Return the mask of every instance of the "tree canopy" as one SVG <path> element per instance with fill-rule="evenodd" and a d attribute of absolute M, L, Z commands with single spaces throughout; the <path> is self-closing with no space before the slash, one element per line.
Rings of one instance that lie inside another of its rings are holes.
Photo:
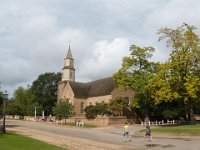
<path fill-rule="evenodd" d="M 167 46 L 171 48 L 172 52 L 170 56 L 169 60 L 159 66 L 159 71 L 156 75 L 152 80 L 150 87 L 154 92 L 153 96 L 156 103 L 160 103 L 162 101 L 178 101 L 185 106 L 189 118 L 187 119 L 191 120 L 191 114 L 193 110 L 195 102 L 199 101 L 200 95 L 200 55 L 200 40 L 198 36 L 194 31 L 195 27 L 184 24 L 179 27 L 175 29 L 165 28 L 160 29 L 158 33 L 160 36 L 159 40 L 167 39 Z"/>
<path fill-rule="evenodd" d="M 198 35 L 193 31 L 197 28 L 184 23 L 184 24 L 180 26 L 175 29 L 167 28 L 162 28 L 158 30 L 159 40 L 166 40 L 166 45 L 171 49 L 171 53 L 168 60 L 164 63 L 152 62 L 150 60 L 154 52 L 154 48 L 150 47 L 140 47 L 133 44 L 130 48 L 130 57 L 124 57 L 122 61 L 122 66 L 117 73 L 114 74 L 114 78 L 119 88 L 124 88 L 122 89 L 130 88 L 137 92 L 133 99 L 133 108 L 138 109 L 144 114 L 148 115 L 153 113 L 153 111 L 158 111 L 160 105 L 163 109 L 161 114 L 165 114 L 165 116 L 176 116 L 179 112 L 172 108 L 164 107 L 165 106 L 179 107 L 181 111 L 185 110 L 188 116 L 188 120 L 192 119 L 191 115 L 192 115 L 194 110 L 198 110 L 199 109 L 195 106 L 200 103 L 200 45 L 200 40 Z M 173 106 L 170 104 L 176 104 Z"/>
<path fill-rule="evenodd" d="M 52 109 L 55 105 L 57 101 L 57 96 L 56 94 L 58 81 L 59 83 L 61 79 L 61 73 L 45 73 L 40 75 L 39 75 L 37 79 L 35 80 L 31 86 L 27 86 L 26 88 L 22 87 L 19 87 L 15 90 L 13 98 L 8 102 L 7 110 L 8 114 L 19 115 L 23 116 L 26 115 L 30 115 L 28 116 L 34 115 L 34 111 L 36 107 L 37 110 L 37 114 L 41 116 L 43 109 L 45 113 L 45 115 L 48 115 L 52 113 Z"/>
<path fill-rule="evenodd" d="M 152 56 L 155 49 L 152 47 L 144 47 L 142 48 L 138 46 L 134 45 L 133 44 L 130 48 L 130 57 L 124 57 L 122 61 L 122 67 L 118 72 L 114 74 L 114 78 L 116 82 L 118 87 L 126 90 L 127 88 L 136 91 L 136 95 L 134 96 L 132 108 L 137 109 L 137 108 L 145 110 L 143 112 L 144 116 L 148 119 L 152 99 L 149 91 L 148 86 L 147 86 L 155 72 L 155 71 L 157 64 L 153 62 L 149 61 L 149 60 Z M 138 105 L 139 103 L 143 105 Z"/>
<path fill-rule="evenodd" d="M 67 98 L 66 100 L 62 100 L 58 103 L 57 103 L 55 107 L 53 107 L 53 113 L 57 115 L 57 117 L 60 117 L 65 119 L 65 123 L 66 123 L 66 119 L 73 116 L 74 115 L 73 108 L 74 110 L 74 106 L 70 103 L 69 104 L 69 100 Z"/>
<path fill-rule="evenodd" d="M 52 113 L 52 109 L 55 105 L 57 101 L 57 85 L 61 80 L 61 73 L 46 73 L 39 75 L 39 76 L 33 83 L 31 87 L 31 91 L 34 96 L 35 100 L 39 103 L 38 104 L 42 106 L 42 108 L 47 114 L 48 115 Z"/>

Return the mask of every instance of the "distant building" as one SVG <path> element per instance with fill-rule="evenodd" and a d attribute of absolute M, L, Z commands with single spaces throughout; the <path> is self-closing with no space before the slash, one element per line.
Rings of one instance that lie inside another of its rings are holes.
<path fill-rule="evenodd" d="M 104 78 L 86 83 L 76 82 L 75 80 L 75 76 L 74 59 L 73 59 L 70 46 L 69 47 L 68 52 L 65 59 L 64 60 L 64 66 L 62 72 L 62 79 L 60 83 L 58 85 L 58 102 L 63 99 L 69 99 L 69 102 L 73 104 L 75 108 L 75 112 L 77 115 L 84 114 L 84 109 L 86 106 L 93 105 L 103 102 L 107 103 L 111 100 L 118 97 L 124 97 L 128 100 L 130 100 L 134 95 L 135 94 L 131 91 L 125 91 L 117 89 L 114 82 L 113 78 L 111 77 Z"/>

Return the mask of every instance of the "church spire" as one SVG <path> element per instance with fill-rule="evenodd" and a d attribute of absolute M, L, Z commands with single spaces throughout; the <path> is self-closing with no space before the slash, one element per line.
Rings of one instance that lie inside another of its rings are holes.
<path fill-rule="evenodd" d="M 71 81 L 75 82 L 75 74 L 74 63 L 74 59 L 73 59 L 70 46 L 69 47 L 65 60 L 64 58 L 64 65 L 62 73 L 62 81 Z"/>
<path fill-rule="evenodd" d="M 70 46 L 69 46 L 67 54 L 66 59 L 73 59 Z"/>

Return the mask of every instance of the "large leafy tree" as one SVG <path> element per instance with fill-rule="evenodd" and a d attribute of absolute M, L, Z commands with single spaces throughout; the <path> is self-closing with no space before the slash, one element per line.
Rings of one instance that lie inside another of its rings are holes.
<path fill-rule="evenodd" d="M 116 82 L 118 87 L 124 89 L 131 89 L 135 91 L 136 92 L 136 96 L 134 98 L 133 105 L 132 105 L 135 109 L 139 108 L 137 109 L 143 110 L 143 114 L 148 120 L 149 116 L 151 107 L 152 100 L 148 86 L 147 86 L 155 72 L 157 64 L 153 62 L 149 61 L 149 60 L 152 56 L 155 49 L 151 47 L 146 47 L 142 48 L 138 46 L 134 45 L 133 44 L 130 48 L 130 53 L 131 51 L 130 57 L 124 57 L 122 61 L 122 67 L 118 72 L 114 74 L 114 78 Z"/>
<path fill-rule="evenodd" d="M 57 101 L 57 94 L 56 96 L 57 90 L 57 85 L 61 80 L 61 73 L 46 73 L 39 75 L 39 76 L 33 83 L 31 87 L 31 91 L 34 96 L 36 101 L 41 105 L 43 110 L 45 111 L 46 115 L 48 115 L 52 113 L 52 109 L 55 105 Z"/>
<path fill-rule="evenodd" d="M 200 98 L 200 41 L 199 37 L 194 31 L 195 27 L 187 25 L 188 24 L 184 24 L 179 27 L 175 29 L 165 28 L 160 29 L 158 32 L 160 36 L 159 40 L 167 39 L 167 46 L 171 48 L 172 52 L 168 61 L 163 64 L 159 66 L 160 70 L 151 82 L 150 87 L 154 92 L 153 95 L 157 104 L 162 102 L 177 101 L 184 106 L 187 113 L 188 119 L 189 121 L 193 119 L 193 115 L 194 104 L 198 103 Z"/>
<path fill-rule="evenodd" d="M 53 107 L 53 113 L 57 115 L 57 116 L 65 119 L 65 123 L 66 123 L 66 119 L 73 116 L 74 115 L 73 108 L 74 110 L 74 106 L 70 103 L 69 104 L 69 100 L 67 98 L 66 100 L 62 100 L 58 103 L 57 103 L 55 107 Z"/>
<path fill-rule="evenodd" d="M 37 112 L 40 113 L 42 113 L 38 110 L 40 110 L 40 108 L 39 104 L 35 101 L 34 96 L 31 92 L 29 87 L 26 88 L 20 87 L 19 88 L 15 90 L 13 98 L 9 101 L 7 108 L 7 113 L 13 115 L 20 115 L 22 116 L 27 115 L 31 116 L 34 115 L 34 110 L 36 106 L 37 108 Z"/>

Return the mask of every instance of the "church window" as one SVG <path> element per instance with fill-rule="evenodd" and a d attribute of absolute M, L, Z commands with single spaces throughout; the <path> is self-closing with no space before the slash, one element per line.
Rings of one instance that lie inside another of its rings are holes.
<path fill-rule="evenodd" d="M 84 113 L 84 102 L 81 102 L 81 113 Z"/>

